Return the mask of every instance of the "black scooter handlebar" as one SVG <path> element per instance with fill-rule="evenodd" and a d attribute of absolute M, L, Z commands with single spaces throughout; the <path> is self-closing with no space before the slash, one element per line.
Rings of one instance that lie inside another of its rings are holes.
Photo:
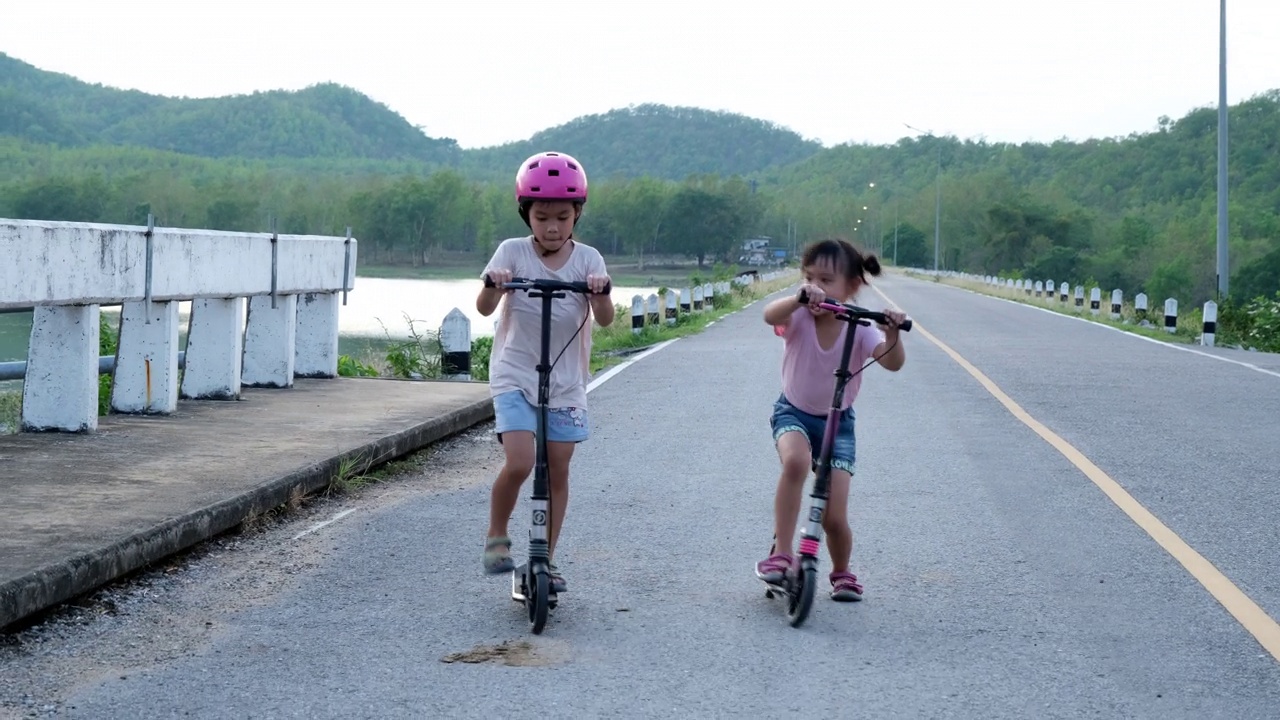
<path fill-rule="evenodd" d="M 610 295 L 613 285 L 609 282 L 601 293 L 593 293 L 587 283 L 582 281 L 570 282 L 542 279 L 532 279 L 513 277 L 511 281 L 503 284 L 503 289 L 514 290 L 532 290 L 565 291 L 586 294 Z M 484 287 L 489 288 L 498 287 L 486 273 L 483 277 Z"/>
<path fill-rule="evenodd" d="M 837 303 L 827 301 L 819 304 L 824 308 L 850 320 L 869 320 L 881 324 L 888 324 L 888 319 L 884 313 L 870 310 L 849 304 Z M 912 320 L 908 318 L 898 326 L 901 331 L 910 331 L 913 325 Z M 809 297 L 802 289 L 797 296 L 798 303 L 808 304 Z"/>

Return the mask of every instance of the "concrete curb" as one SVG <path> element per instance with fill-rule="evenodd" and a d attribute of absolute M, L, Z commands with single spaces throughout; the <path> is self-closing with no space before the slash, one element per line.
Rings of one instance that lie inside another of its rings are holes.
<path fill-rule="evenodd" d="M 285 475 L 267 480 L 254 489 L 110 542 L 102 548 L 82 553 L 0 584 L 0 629 L 88 592 L 215 536 L 260 513 L 286 503 L 292 498 L 307 495 L 326 488 L 345 461 L 354 460 L 362 467 L 379 465 L 423 448 L 493 418 L 492 401 L 486 398 L 396 433 L 378 438 L 348 452 L 335 455 Z"/>

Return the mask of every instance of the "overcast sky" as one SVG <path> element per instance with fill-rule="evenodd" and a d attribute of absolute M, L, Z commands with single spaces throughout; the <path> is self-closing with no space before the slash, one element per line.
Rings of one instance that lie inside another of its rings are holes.
<path fill-rule="evenodd" d="M 391 107 L 432 136 L 453 138 L 468 148 L 520 139 L 585 114 L 648 102 L 732 111 L 775 122 L 828 145 L 850 142 L 890 143 L 910 133 L 903 123 L 964 138 L 1014 141 L 1111 136 L 1151 130 L 1161 114 L 1177 118 L 1196 106 L 1216 105 L 1218 88 L 1218 3 L 1214 0 L 837 0 L 832 2 L 733 0 L 559 0 L 541 3 L 492 0 L 361 1 L 348 3 L 218 0 L 5 0 L 0 17 L 0 51 L 37 66 L 102 84 L 173 96 L 204 97 L 333 82 L 350 86 Z M 1280 85 L 1280 0 L 1228 0 L 1228 97 L 1232 103 Z"/>

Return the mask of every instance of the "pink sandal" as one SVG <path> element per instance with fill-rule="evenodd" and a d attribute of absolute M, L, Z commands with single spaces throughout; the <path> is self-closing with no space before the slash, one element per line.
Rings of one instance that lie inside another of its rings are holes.
<path fill-rule="evenodd" d="M 854 574 L 847 572 L 832 572 L 829 577 L 832 587 L 830 595 L 833 600 L 844 602 L 861 601 L 863 593 L 863 589 Z"/>

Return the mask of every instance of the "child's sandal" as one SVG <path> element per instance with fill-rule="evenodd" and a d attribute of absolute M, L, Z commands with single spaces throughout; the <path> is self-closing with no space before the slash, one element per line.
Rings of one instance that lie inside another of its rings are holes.
<path fill-rule="evenodd" d="M 487 574 L 498 574 L 512 571 L 515 565 L 510 556 L 511 540 L 505 536 L 486 538 L 483 560 L 484 569 Z"/>

